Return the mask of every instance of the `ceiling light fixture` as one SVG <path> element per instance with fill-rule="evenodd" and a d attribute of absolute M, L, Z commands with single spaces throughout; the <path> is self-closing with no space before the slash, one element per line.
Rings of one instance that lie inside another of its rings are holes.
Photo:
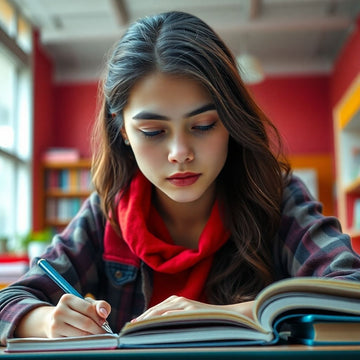
<path fill-rule="evenodd" d="M 236 58 L 239 71 L 243 81 L 247 84 L 256 84 L 262 82 L 265 78 L 264 70 L 259 60 L 254 56 L 247 53 L 243 53 Z"/>

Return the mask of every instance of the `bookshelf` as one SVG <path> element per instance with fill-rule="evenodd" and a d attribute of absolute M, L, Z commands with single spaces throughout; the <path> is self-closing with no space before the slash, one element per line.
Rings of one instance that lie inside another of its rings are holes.
<path fill-rule="evenodd" d="M 312 170 L 316 173 L 316 178 L 318 194 L 318 199 L 323 205 L 323 213 L 327 216 L 333 216 L 335 213 L 334 188 L 334 172 L 333 161 L 334 163 L 333 155 L 326 153 L 320 153 L 318 154 L 289 154 L 287 157 L 295 173 L 300 170 Z"/>
<path fill-rule="evenodd" d="M 88 197 L 92 190 L 90 173 L 91 161 L 87 158 L 74 161 L 44 161 L 42 165 L 43 196 L 42 207 L 42 216 L 43 228 L 55 228 L 58 230 L 64 228 L 68 223 L 77 213 L 83 201 Z"/>
<path fill-rule="evenodd" d="M 351 235 L 353 241 L 360 242 L 360 73 L 355 79 L 347 91 L 334 110 L 334 127 L 335 153 L 337 188 L 338 212 L 338 216 L 342 224 L 343 231 Z"/>

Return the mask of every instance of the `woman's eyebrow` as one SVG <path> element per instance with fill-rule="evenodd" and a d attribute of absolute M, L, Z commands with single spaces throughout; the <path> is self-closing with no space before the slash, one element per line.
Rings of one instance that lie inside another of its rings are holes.
<path fill-rule="evenodd" d="M 210 104 L 207 104 L 186 114 L 185 116 L 187 117 L 191 117 L 211 110 L 216 110 L 216 108 L 214 104 L 212 103 L 208 103 Z"/>
<path fill-rule="evenodd" d="M 168 120 L 170 119 L 166 116 L 146 111 L 141 111 L 132 117 L 132 119 L 139 120 Z M 213 103 L 209 103 L 209 104 L 204 105 L 186 114 L 185 113 L 185 117 L 190 117 L 195 116 L 208 111 L 216 109 L 214 104 Z"/>
<path fill-rule="evenodd" d="M 158 114 L 146 111 L 142 111 L 132 117 L 132 119 L 139 120 L 149 120 L 147 119 L 154 120 L 169 120 L 169 118 L 165 116 Z"/>

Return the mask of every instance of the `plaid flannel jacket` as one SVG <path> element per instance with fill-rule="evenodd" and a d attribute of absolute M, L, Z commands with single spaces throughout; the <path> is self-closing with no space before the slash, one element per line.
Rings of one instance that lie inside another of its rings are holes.
<path fill-rule="evenodd" d="M 112 329 L 118 332 L 125 323 L 140 314 L 147 308 L 152 292 L 152 270 L 143 262 L 139 268 L 133 266 L 104 260 L 102 256 L 105 218 L 100 208 L 98 195 L 94 192 L 85 202 L 77 215 L 61 234 L 55 235 L 51 245 L 43 256 L 82 294 L 90 293 L 98 299 L 104 299 L 111 304 L 112 310 L 108 320 Z M 301 276 L 337 277 L 360 282 L 360 257 L 352 251 L 349 236 L 341 233 L 339 221 L 334 217 L 326 217 L 321 214 L 321 204 L 313 199 L 303 183 L 294 176 L 284 191 L 282 206 L 282 217 L 277 237 L 273 240 L 274 275 L 276 280 L 288 277 Z M 6 338 L 14 337 L 14 329 L 24 314 L 33 308 L 43 305 L 56 304 L 64 292 L 48 278 L 34 262 L 29 271 L 17 281 L 0 292 L 0 343 L 5 344 Z"/>

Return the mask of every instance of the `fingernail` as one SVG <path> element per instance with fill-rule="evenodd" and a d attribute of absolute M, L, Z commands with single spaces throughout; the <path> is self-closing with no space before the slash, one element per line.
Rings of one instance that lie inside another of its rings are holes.
<path fill-rule="evenodd" d="M 106 318 L 107 318 L 108 314 L 107 310 L 105 308 L 101 307 L 99 310 L 100 313 Z"/>

